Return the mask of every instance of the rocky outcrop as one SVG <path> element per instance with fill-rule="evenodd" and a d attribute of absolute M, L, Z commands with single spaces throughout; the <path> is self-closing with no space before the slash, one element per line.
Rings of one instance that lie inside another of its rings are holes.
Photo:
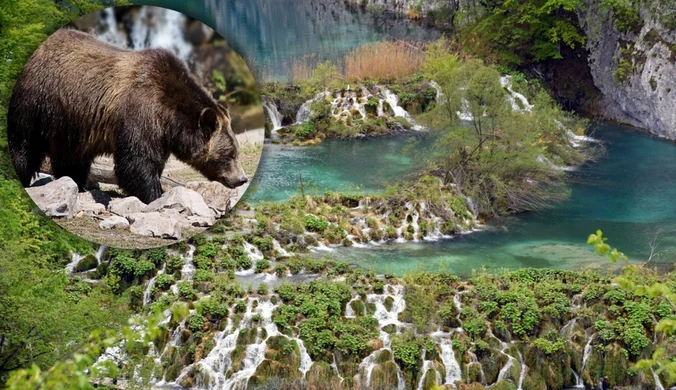
<path fill-rule="evenodd" d="M 602 95 L 602 101 L 599 105 L 600 114 L 608 118 L 646 129 L 657 135 L 672 139 L 676 138 L 676 47 L 676 31 L 662 25 L 663 17 L 668 11 L 665 5 L 655 4 L 642 8 L 639 12 L 640 20 L 628 28 L 612 10 L 600 5 L 600 0 L 586 0 L 585 9 L 578 12 L 580 23 L 587 36 L 588 60 L 594 83 Z"/>

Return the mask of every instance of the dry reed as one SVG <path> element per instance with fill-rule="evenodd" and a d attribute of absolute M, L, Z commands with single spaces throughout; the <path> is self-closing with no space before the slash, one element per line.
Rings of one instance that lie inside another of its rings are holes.
<path fill-rule="evenodd" d="M 399 79 L 410 75 L 417 72 L 421 67 L 423 59 L 423 53 L 421 49 L 412 44 L 407 42 L 398 41 L 396 42 L 384 42 L 372 43 L 356 48 L 345 56 L 345 75 L 348 80 L 363 81 L 367 80 L 378 81 L 387 81 Z"/>

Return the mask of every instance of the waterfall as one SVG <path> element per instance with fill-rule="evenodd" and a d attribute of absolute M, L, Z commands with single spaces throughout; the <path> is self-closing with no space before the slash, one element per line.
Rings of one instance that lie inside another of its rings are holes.
<path fill-rule="evenodd" d="M 421 356 L 421 360 L 423 360 L 423 363 L 421 371 L 421 377 L 417 386 L 417 390 L 423 390 L 424 388 L 425 380 L 427 372 L 432 368 L 435 372 L 436 379 L 435 380 L 437 385 L 441 385 L 441 377 L 440 373 L 435 369 L 434 362 L 430 360 L 426 360 L 426 351 L 424 347 Z"/>
<path fill-rule="evenodd" d="M 356 318 L 356 312 L 355 314 L 353 307 L 352 309 L 351 303 L 360 300 L 359 297 L 359 296 L 353 298 L 347 303 L 345 311 L 345 318 Z"/>
<path fill-rule="evenodd" d="M 394 325 L 396 334 L 401 332 L 401 327 L 406 325 L 401 323 L 398 319 L 399 314 L 405 310 L 406 304 L 404 297 L 405 291 L 404 286 L 398 285 L 386 285 L 382 294 L 367 294 L 367 302 L 375 304 L 376 308 L 375 312 L 373 316 L 378 322 L 380 330 L 379 338 L 382 340 L 383 344 L 382 348 L 373 352 L 360 363 L 355 376 L 355 381 L 359 380 L 360 374 L 364 374 L 366 379 L 364 386 L 368 388 L 371 383 L 371 373 L 377 364 L 376 357 L 384 351 L 388 351 L 392 354 L 391 345 L 391 339 L 389 334 L 382 329 L 390 325 Z M 397 364 L 398 389 L 404 390 L 405 386 L 402 372 Z M 387 298 L 393 298 L 393 303 L 391 309 L 387 310 L 384 303 Z"/>
<path fill-rule="evenodd" d="M 445 367 L 446 373 L 444 384 L 451 384 L 455 389 L 455 383 L 462 380 L 461 369 L 455 357 L 452 345 L 451 340 L 446 338 L 440 340 L 439 346 L 441 351 L 440 356 Z"/>
<path fill-rule="evenodd" d="M 576 134 L 568 128 L 561 122 L 558 120 L 554 120 L 557 127 L 565 132 L 567 138 L 571 146 L 576 148 L 580 146 L 585 142 L 590 143 L 595 143 L 600 141 L 591 137 L 585 136 L 581 136 Z"/>
<path fill-rule="evenodd" d="M 587 360 L 591 354 L 593 348 L 592 346 L 592 342 L 595 336 L 596 335 L 592 335 L 585 346 L 583 356 L 582 364 L 580 369 L 580 373 L 577 377 L 577 382 L 575 388 L 584 388 L 584 382 L 582 377 L 583 375 Z"/>
<path fill-rule="evenodd" d="M 144 291 L 143 300 L 143 304 L 144 306 L 149 304 L 150 303 L 152 298 L 151 291 L 155 283 L 158 276 L 164 273 L 166 265 L 166 262 L 157 273 L 157 274 L 150 279 Z"/>
<path fill-rule="evenodd" d="M 437 104 L 442 104 L 446 102 L 445 98 L 444 100 L 444 95 L 441 86 L 435 81 L 433 80 L 429 82 L 430 86 L 435 89 L 436 92 L 435 101 Z"/>
<path fill-rule="evenodd" d="M 514 359 L 513 357 L 502 350 L 501 353 L 502 353 L 509 358 L 507 362 L 500 371 L 498 375 L 498 377 L 495 383 L 499 383 L 501 381 L 505 380 L 507 375 L 509 374 L 509 370 L 511 369 L 513 365 Z"/>
<path fill-rule="evenodd" d="M 254 275 L 256 267 L 256 263 L 260 260 L 264 259 L 264 257 L 257 248 L 253 245 L 245 241 L 243 245 L 244 245 L 244 249 L 247 256 L 251 261 L 252 264 L 250 268 L 246 270 L 240 271 L 234 273 L 239 276 Z"/>
<path fill-rule="evenodd" d="M 332 354 L 332 362 L 330 366 L 335 372 L 336 374 L 340 379 L 340 381 L 341 385 L 344 380 L 344 377 L 341 375 L 337 365 L 337 363 L 335 359 L 335 354 Z"/>
<path fill-rule="evenodd" d="M 326 90 L 319 93 L 313 98 L 309 100 L 302 104 L 297 113 L 296 118 L 296 124 L 300 124 L 305 122 L 309 120 L 312 116 L 311 105 L 316 102 L 327 97 L 330 93 Z"/>
<path fill-rule="evenodd" d="M 528 368 L 521 352 L 519 350 L 518 355 L 519 353 L 519 358 L 521 362 L 521 370 L 518 382 L 517 390 L 523 390 L 523 387 L 522 387 L 526 374 Z"/>
<path fill-rule="evenodd" d="M 193 259 L 195 250 L 196 249 L 194 245 L 190 244 L 189 249 L 187 256 L 182 256 L 184 260 L 184 264 L 181 269 L 181 280 L 192 280 L 195 272 L 195 267 L 193 263 Z"/>
<path fill-rule="evenodd" d="M 92 31 L 92 33 L 102 40 L 119 47 L 126 47 L 126 40 L 123 33 L 118 30 L 118 23 L 115 17 L 114 10 L 113 8 L 108 8 L 101 11 L 99 23 L 99 27 L 104 31 L 97 33 L 96 31 Z"/>
<path fill-rule="evenodd" d="M 184 36 L 184 29 L 187 19 L 183 14 L 172 10 L 154 7 L 142 7 L 130 26 L 128 31 L 123 31 L 118 28 L 119 23 L 112 10 L 103 10 L 99 22 L 102 26 L 93 29 L 92 33 L 100 39 L 119 47 L 126 47 L 133 50 L 139 50 L 147 48 L 166 48 L 184 60 L 188 60 L 194 49 Z"/>
<path fill-rule="evenodd" d="M 68 274 L 72 274 L 74 271 L 74 269 L 81 260 L 87 256 L 78 255 L 78 253 L 73 252 L 71 258 L 71 262 L 67 264 L 65 268 Z M 104 254 L 108 247 L 101 244 L 97 249 L 97 250 L 94 256 L 97 260 L 97 266 L 101 264 Z"/>
<path fill-rule="evenodd" d="M 655 389 L 658 390 L 666 390 L 661 382 L 659 377 L 655 371 L 651 368 L 651 373 L 652 373 L 655 384 Z"/>
<path fill-rule="evenodd" d="M 280 244 L 277 240 L 273 239 L 273 247 L 279 258 L 280 257 L 291 257 L 292 255 L 287 251 L 283 248 L 282 248 Z"/>
<path fill-rule="evenodd" d="M 196 378 L 196 388 L 212 390 L 229 389 L 244 389 L 258 367 L 265 359 L 265 352 L 267 348 L 267 340 L 271 337 L 281 336 L 276 326 L 272 321 L 272 314 L 278 305 L 265 301 L 250 299 L 247 305 L 246 311 L 237 329 L 233 329 L 231 320 L 223 332 L 217 333 L 214 339 L 216 345 L 205 358 L 190 366 L 184 368 L 176 383 L 180 383 L 182 378 L 189 374 L 193 368 L 198 368 L 198 374 Z M 232 353 L 237 345 L 237 338 L 243 329 L 251 330 L 254 315 L 258 315 L 260 319 L 255 341 L 246 347 L 245 357 L 242 363 L 242 368 L 226 379 L 226 373 L 232 365 Z M 306 352 L 303 344 L 297 340 L 301 354 L 301 372 L 305 375 L 312 363 Z M 266 333 L 265 338 L 261 337 L 263 327 Z M 253 302 L 258 302 L 257 308 L 253 309 Z"/>
<path fill-rule="evenodd" d="M 272 133 L 276 135 L 277 131 L 282 128 L 282 117 L 273 101 L 269 100 L 266 96 L 262 96 L 262 104 L 273 126 Z"/>
<path fill-rule="evenodd" d="M 398 96 L 391 91 L 387 88 L 382 86 L 377 86 L 383 97 L 385 102 L 387 102 L 393 110 L 395 117 L 403 117 L 412 125 L 412 129 L 417 131 L 424 130 L 424 127 L 417 125 L 409 113 L 403 108 L 398 105 L 399 101 Z M 378 109 L 382 112 L 382 107 Z M 382 101 L 378 103 L 381 105 Z"/>
<path fill-rule="evenodd" d="M 303 342 L 300 338 L 294 338 L 299 348 L 300 358 L 299 371 L 301 371 L 303 380 L 306 377 L 307 373 L 310 369 L 313 364 L 313 362 L 306 349 Z"/>
<path fill-rule="evenodd" d="M 574 171 L 577 169 L 574 167 L 562 166 L 554 164 L 553 162 L 543 155 L 541 153 L 536 159 L 536 161 L 540 163 L 548 166 L 555 170 L 560 171 L 565 171 L 567 172 Z"/>
<path fill-rule="evenodd" d="M 531 112 L 534 106 L 530 104 L 525 96 L 517 92 L 512 89 L 512 77 L 508 75 L 500 77 L 500 82 L 503 88 L 504 86 L 510 94 L 506 97 L 511 104 L 513 111 L 522 111 Z M 517 100 L 520 101 L 523 108 L 517 103 Z"/>
<path fill-rule="evenodd" d="M 478 360 L 477 355 L 471 352 L 472 351 L 467 351 L 468 354 L 470 358 L 470 363 L 467 364 L 467 368 L 468 367 L 475 364 L 479 365 L 481 377 L 481 382 L 483 385 L 487 384 L 487 383 L 484 370 L 482 365 Z"/>

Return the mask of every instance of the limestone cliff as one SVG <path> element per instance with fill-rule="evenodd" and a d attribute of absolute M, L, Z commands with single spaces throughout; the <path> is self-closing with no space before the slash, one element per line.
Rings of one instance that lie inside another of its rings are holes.
<path fill-rule="evenodd" d="M 585 9 L 578 12 L 580 23 L 588 38 L 589 64 L 594 83 L 602 95 L 602 101 L 599 105 L 600 114 L 608 118 L 631 124 L 648 130 L 662 137 L 676 139 L 676 30 L 665 25 L 663 16 L 674 11 L 666 8 L 665 4 L 654 4 L 639 11 L 640 20 L 630 26 L 624 26 L 618 22 L 619 18 L 612 9 L 602 6 L 600 0 L 587 0 Z"/>

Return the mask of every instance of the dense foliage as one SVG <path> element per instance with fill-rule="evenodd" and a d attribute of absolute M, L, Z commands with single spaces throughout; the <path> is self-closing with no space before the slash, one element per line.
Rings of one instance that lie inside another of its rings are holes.
<path fill-rule="evenodd" d="M 560 165 L 576 164 L 584 159 L 584 155 L 570 144 L 564 123 L 574 128 L 585 128 L 583 123 L 571 122 L 544 91 L 538 89 L 521 79 L 531 103 L 510 96 L 501 83 L 512 83 L 516 77 L 502 79 L 498 70 L 477 60 L 459 61 L 456 55 L 449 50 L 447 41 L 442 40 L 427 48 L 423 69 L 425 77 L 436 81 L 443 95 L 442 102 L 424 116 L 438 133 L 435 161 L 437 168 L 443 173 L 445 182 L 455 184 L 459 190 L 476 201 L 482 213 L 489 216 L 539 208 L 565 195 L 565 188 L 560 187 L 562 172 L 552 164 L 548 165 L 542 161 L 553 160 Z M 462 118 L 470 121 L 469 126 L 458 121 Z"/>

